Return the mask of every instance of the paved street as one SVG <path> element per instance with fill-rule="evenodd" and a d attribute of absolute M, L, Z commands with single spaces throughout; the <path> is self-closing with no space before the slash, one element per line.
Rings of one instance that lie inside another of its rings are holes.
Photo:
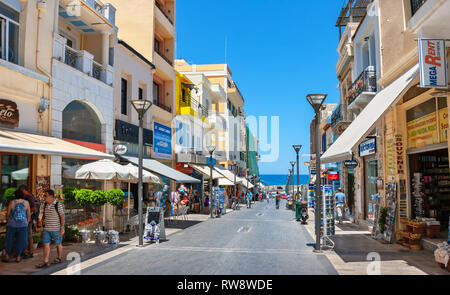
<path fill-rule="evenodd" d="M 273 199 L 270 204 L 264 203 L 253 204 L 251 209 L 243 208 L 228 214 L 220 218 L 200 223 L 170 236 L 168 241 L 157 246 L 153 245 L 140 249 L 133 249 L 122 254 L 83 269 L 81 274 L 163 274 L 186 275 L 237 275 L 241 274 L 258 275 L 305 274 L 325 275 L 337 273 L 324 254 L 313 254 L 312 249 L 313 239 L 304 227 L 294 220 L 294 212 L 286 210 L 284 201 L 280 205 L 280 209 L 276 211 Z"/>

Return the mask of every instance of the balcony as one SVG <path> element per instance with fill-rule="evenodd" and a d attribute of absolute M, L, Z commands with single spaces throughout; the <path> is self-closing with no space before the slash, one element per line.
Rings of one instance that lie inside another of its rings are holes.
<path fill-rule="evenodd" d="M 342 105 L 338 105 L 333 112 L 331 116 L 331 127 L 333 131 L 333 132 L 336 136 L 340 136 L 348 127 L 348 126 L 352 123 L 345 119 L 346 116 L 343 112 L 343 107 Z"/>
<path fill-rule="evenodd" d="M 96 24 L 97 26 L 107 28 L 115 27 L 116 8 L 110 4 L 105 4 L 98 0 L 82 0 L 81 3 L 83 5 L 73 5 L 74 0 L 60 0 L 60 5 L 61 3 L 59 14 L 61 17 L 73 20 L 74 18 L 82 21 L 87 24 Z M 102 23 L 99 23 L 98 18 L 101 18 Z"/>
<path fill-rule="evenodd" d="M 165 12 L 164 9 L 163 9 L 158 1 L 155 1 L 155 4 L 158 9 L 165 17 L 172 25 L 174 25 L 174 21 L 169 17 L 168 13 Z"/>
<path fill-rule="evenodd" d="M 94 56 L 90 53 L 84 50 L 76 50 L 66 45 L 67 41 L 66 39 L 57 34 L 55 37 L 54 48 L 54 58 L 79 71 L 112 87 L 113 79 L 113 67 L 109 66 L 105 67 L 94 60 Z"/>
<path fill-rule="evenodd" d="M 364 70 L 353 83 L 348 90 L 347 96 L 349 109 L 360 109 L 365 107 L 376 94 L 377 90 L 377 81 L 376 72 L 373 66 L 370 66 Z"/>
<path fill-rule="evenodd" d="M 411 0 L 411 13 L 412 17 L 409 21 L 409 29 L 420 38 L 450 39 L 450 25 L 448 13 L 450 10 L 450 1 L 434 0 Z"/>
<path fill-rule="evenodd" d="M 155 51 L 158 55 L 159 56 L 166 61 L 169 65 L 173 67 L 173 61 L 171 60 L 163 54 L 157 51 Z"/>
<path fill-rule="evenodd" d="M 172 112 L 172 111 L 170 106 L 166 106 L 164 103 L 155 101 L 153 104 L 166 111 L 170 113 Z"/>
<path fill-rule="evenodd" d="M 228 97 L 233 104 L 238 107 L 243 107 L 244 105 L 244 99 L 239 89 L 236 84 L 237 83 L 232 83 L 231 87 L 228 88 Z"/>
<path fill-rule="evenodd" d="M 412 14 L 410 15 L 414 16 L 419 9 L 424 5 L 427 0 L 410 0 L 411 4 L 411 10 Z"/>

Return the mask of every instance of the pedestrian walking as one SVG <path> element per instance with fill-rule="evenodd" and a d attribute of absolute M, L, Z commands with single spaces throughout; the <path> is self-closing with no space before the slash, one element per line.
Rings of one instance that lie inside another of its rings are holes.
<path fill-rule="evenodd" d="M 28 189 L 26 185 L 22 185 L 20 186 L 19 186 L 18 190 L 22 192 L 26 201 L 28 201 L 30 209 L 31 217 L 28 226 L 28 245 L 26 250 L 25 250 L 23 254 L 23 258 L 26 259 L 34 257 L 33 250 L 34 252 L 33 241 L 33 231 L 35 231 L 35 226 L 37 222 L 39 211 L 38 212 L 39 203 L 36 203 L 35 198 L 28 190 Z"/>
<path fill-rule="evenodd" d="M 251 204 L 252 194 L 253 193 L 249 192 L 247 194 L 247 208 L 251 208 Z"/>
<path fill-rule="evenodd" d="M 338 188 L 337 192 L 335 195 L 335 202 L 336 210 L 339 220 L 339 224 L 342 224 L 343 222 L 343 217 L 345 210 L 345 209 L 347 206 L 347 202 L 346 195 L 342 192 L 342 188 Z"/>
<path fill-rule="evenodd" d="M 42 235 L 42 239 L 44 256 L 43 262 L 35 266 L 38 268 L 42 268 L 50 266 L 49 258 L 50 254 L 50 244 L 53 240 L 55 245 L 57 249 L 57 258 L 51 264 L 57 264 L 62 262 L 62 242 L 63 236 L 65 232 L 64 226 L 65 222 L 64 217 L 63 205 L 55 199 L 55 194 L 53 190 L 47 190 L 45 193 L 45 203 L 43 207 L 43 211 L 42 220 L 39 220 L 38 223 L 41 228 L 43 224 L 44 228 Z"/>
<path fill-rule="evenodd" d="M 10 201 L 8 207 L 6 215 L 7 222 L 5 242 L 5 249 L 6 253 L 1 260 L 4 262 L 9 262 L 9 258 L 13 256 L 13 246 L 16 257 L 16 261 L 18 264 L 21 260 L 21 256 L 24 250 L 26 249 L 28 240 L 28 227 L 31 217 L 30 206 L 23 193 L 21 190 L 15 190 L 15 199 Z M 14 244 L 14 239 L 16 240 L 15 245 Z"/>
<path fill-rule="evenodd" d="M 277 192 L 275 198 L 276 205 L 276 209 L 279 209 L 279 205 L 281 197 L 279 193 L 280 192 Z"/>

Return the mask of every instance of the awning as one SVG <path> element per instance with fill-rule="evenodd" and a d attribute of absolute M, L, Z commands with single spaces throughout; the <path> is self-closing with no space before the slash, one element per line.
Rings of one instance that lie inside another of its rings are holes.
<path fill-rule="evenodd" d="M 209 166 L 199 165 L 189 164 L 193 169 L 202 174 L 207 178 L 209 179 L 211 174 L 211 170 Z M 225 177 L 213 169 L 212 174 L 213 179 L 219 179 Z"/>
<path fill-rule="evenodd" d="M 219 178 L 218 181 L 219 186 L 234 186 L 234 183 L 226 178 Z"/>
<path fill-rule="evenodd" d="M 234 183 L 235 179 L 235 174 L 232 172 L 228 170 L 221 166 L 214 166 L 214 170 L 221 174 L 222 175 L 230 181 Z M 239 176 L 236 176 L 236 183 L 238 184 L 242 183 L 242 178 L 241 180 Z"/>
<path fill-rule="evenodd" d="M 416 65 L 388 86 L 379 92 L 363 110 L 343 133 L 320 158 L 323 163 L 337 162 L 349 159 L 352 157 L 352 148 L 365 138 L 371 131 L 378 120 L 394 106 L 407 90 L 411 87 L 419 73 L 419 65 Z"/>
<path fill-rule="evenodd" d="M 53 137 L 23 132 L 8 130 L 4 129 L 0 129 L 0 152 L 20 153 L 29 154 L 33 154 L 54 156 L 73 157 L 96 159 L 114 159 L 114 156 L 87 148 Z"/>
<path fill-rule="evenodd" d="M 247 179 L 239 177 L 240 178 L 242 183 L 246 188 L 251 189 L 255 186 L 247 180 Z"/>
<path fill-rule="evenodd" d="M 177 182 L 178 183 L 200 183 L 200 180 L 194 178 L 178 171 L 153 159 L 143 159 L 143 168 L 151 172 L 153 172 L 168 178 Z M 135 165 L 138 165 L 139 161 L 137 157 L 130 157 L 122 156 L 120 157 Z"/>

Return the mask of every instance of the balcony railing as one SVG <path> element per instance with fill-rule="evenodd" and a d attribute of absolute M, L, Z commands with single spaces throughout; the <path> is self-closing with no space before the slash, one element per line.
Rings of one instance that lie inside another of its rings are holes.
<path fill-rule="evenodd" d="M 411 9 L 412 15 L 416 15 L 415 14 L 427 0 L 410 0 L 411 5 Z"/>
<path fill-rule="evenodd" d="M 155 4 L 162 13 L 168 20 L 173 26 L 174 24 L 174 23 L 171 18 L 170 18 L 166 12 L 164 12 L 163 8 L 161 6 L 158 2 L 159 1 L 155 1 Z"/>
<path fill-rule="evenodd" d="M 170 113 L 171 113 L 171 107 L 167 106 L 161 102 L 155 101 L 154 100 L 154 105 L 155 105 L 165 110 Z"/>
<path fill-rule="evenodd" d="M 78 51 L 75 50 L 68 46 L 66 46 L 65 49 L 65 63 L 70 66 L 76 69 L 77 69 Z"/>
<path fill-rule="evenodd" d="M 331 116 L 331 126 L 334 127 L 340 122 L 342 121 L 341 105 L 338 105 L 334 111 L 333 112 Z"/>
<path fill-rule="evenodd" d="M 161 53 L 155 50 L 156 53 L 162 58 L 170 65 L 173 66 L 173 61 L 172 61 Z"/>
<path fill-rule="evenodd" d="M 102 65 L 94 61 L 93 62 L 92 76 L 98 80 L 102 81 L 101 80 L 101 76 L 104 69 Z"/>
<path fill-rule="evenodd" d="M 376 72 L 372 66 L 370 66 L 365 70 L 364 70 L 351 86 L 348 90 L 347 99 L 348 97 L 348 105 L 350 105 L 361 93 L 366 92 L 377 92 L 376 76 Z"/>

